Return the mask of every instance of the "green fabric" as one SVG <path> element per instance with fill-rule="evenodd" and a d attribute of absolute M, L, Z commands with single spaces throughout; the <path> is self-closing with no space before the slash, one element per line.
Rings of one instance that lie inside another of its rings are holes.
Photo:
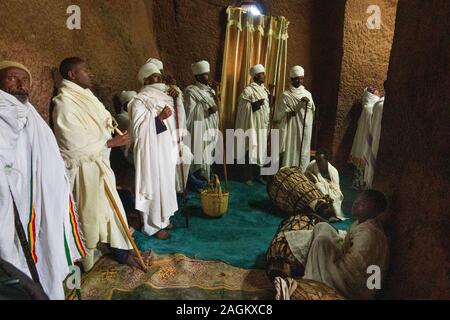
<path fill-rule="evenodd" d="M 185 218 L 178 212 L 172 219 L 172 223 L 178 228 L 171 231 L 172 238 L 164 241 L 136 232 L 135 239 L 138 246 L 141 250 L 152 250 L 160 254 L 165 253 L 180 253 L 193 258 L 207 260 L 220 260 L 237 267 L 252 269 L 264 269 L 266 264 L 266 252 L 283 218 L 274 214 L 275 210 L 268 197 L 265 186 L 257 182 L 252 187 L 240 182 L 229 181 L 230 196 L 229 201 L 229 210 L 223 217 L 214 219 L 206 217 L 202 214 L 199 194 L 190 192 L 186 210 L 189 215 L 189 228 L 185 228 Z M 351 183 L 350 178 L 341 177 L 341 185 L 345 198 L 343 202 L 343 210 L 346 214 L 351 212 L 351 205 L 356 193 L 350 189 Z M 352 224 L 351 219 L 332 225 L 338 229 L 346 230 Z"/>

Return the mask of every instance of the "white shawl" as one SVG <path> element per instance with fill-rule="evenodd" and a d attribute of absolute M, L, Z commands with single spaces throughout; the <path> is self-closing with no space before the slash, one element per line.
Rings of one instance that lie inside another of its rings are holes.
<path fill-rule="evenodd" d="M 343 194 L 340 188 L 339 175 L 337 169 L 328 162 L 328 171 L 331 181 L 324 178 L 321 174 L 317 164 L 314 159 L 307 167 L 306 171 L 314 175 L 317 180 L 315 186 L 325 195 L 329 195 L 332 200 L 333 198 L 333 207 L 338 218 L 345 218 L 341 208 L 342 202 L 344 198 Z"/>
<path fill-rule="evenodd" d="M 143 87 L 139 94 L 129 103 L 129 110 L 131 122 L 130 132 L 134 140 L 135 181 L 136 193 L 136 209 L 143 213 L 144 221 L 144 232 L 151 236 L 170 224 L 169 218 L 178 210 L 175 185 L 175 173 L 178 156 L 177 136 L 169 122 L 174 115 L 163 121 L 169 129 L 159 134 L 156 133 L 155 119 L 171 100 L 173 108 L 173 100 L 166 95 L 164 84 L 154 84 Z"/>
<path fill-rule="evenodd" d="M 0 221 L 0 257 L 16 266 L 23 272 L 29 275 L 28 267 L 15 231 L 13 201 L 15 201 L 20 218 L 25 230 L 36 265 L 40 280 L 47 295 L 52 299 L 64 299 L 63 281 L 68 274 L 68 261 L 78 260 L 85 252 L 83 241 L 79 231 L 76 213 L 71 209 L 70 186 L 56 141 L 49 127 L 30 103 L 22 103 L 13 96 L 0 90 L 0 211 L 4 217 Z"/>
<path fill-rule="evenodd" d="M 261 167 L 266 164 L 267 154 L 267 144 L 270 112 L 269 103 L 269 92 L 262 83 L 262 86 L 254 82 L 246 87 L 239 98 L 235 129 L 241 129 L 245 132 L 250 129 L 249 136 L 249 143 L 245 145 L 246 146 L 236 143 L 236 149 L 242 152 L 236 152 L 236 157 L 243 153 L 244 150 L 249 152 L 249 159 Z M 264 105 L 258 111 L 254 112 L 252 110 L 251 103 L 255 102 L 262 99 L 265 100 Z"/>
<path fill-rule="evenodd" d="M 370 219 L 360 224 L 357 220 L 350 228 L 343 242 L 336 231 L 329 224 L 323 223 L 317 224 L 314 228 L 314 234 L 305 269 L 305 274 L 304 278 L 321 282 L 336 290 L 348 299 L 370 299 L 375 296 L 376 290 L 372 290 L 367 287 L 368 273 L 368 267 L 373 265 L 379 267 L 381 272 L 381 285 L 387 272 L 388 264 L 389 251 L 387 239 L 380 223 L 375 219 Z"/>
<path fill-rule="evenodd" d="M 188 86 L 185 90 L 184 96 L 187 115 L 187 128 L 191 136 L 191 145 L 195 155 L 191 171 L 195 172 L 200 169 L 204 177 L 209 180 L 210 178 L 210 166 L 213 162 L 213 157 L 211 145 L 216 146 L 218 136 L 217 132 L 219 125 L 219 121 L 218 112 L 209 115 L 208 109 L 217 106 L 214 97 L 215 93 L 213 88 L 198 82 L 194 85 Z"/>
<path fill-rule="evenodd" d="M 374 175 L 376 162 L 381 134 L 381 130 L 382 120 L 384 101 L 384 96 L 375 104 L 373 108 L 373 112 L 371 124 L 366 138 L 367 140 L 366 146 L 364 154 L 364 160 L 366 164 L 366 169 L 364 173 L 364 180 L 369 188 L 372 186 Z"/>
<path fill-rule="evenodd" d="M 110 166 L 109 156 L 111 151 L 107 146 L 107 141 L 111 138 L 112 126 L 112 117 L 103 105 L 89 89 L 84 89 L 71 81 L 63 80 L 59 93 L 53 100 L 54 105 L 53 118 L 55 133 L 62 155 L 65 161 L 68 174 L 71 184 L 75 201 L 79 210 L 82 228 L 86 240 L 86 244 L 89 249 L 94 249 L 99 242 L 108 243 L 114 248 L 123 249 L 131 249 L 132 247 L 110 200 L 104 188 L 104 181 L 108 184 L 117 205 L 124 220 L 127 221 L 126 215 L 116 188 L 115 176 Z"/>
<path fill-rule="evenodd" d="M 296 88 L 292 87 L 284 92 L 278 101 L 277 111 L 275 116 L 275 120 L 280 131 L 280 151 L 283 155 L 282 167 L 291 166 L 299 166 L 301 158 L 301 164 L 300 168 L 303 173 L 310 162 L 310 153 L 312 133 L 315 108 L 314 102 L 311 93 L 302 86 Z M 306 96 L 310 101 L 307 105 L 300 100 Z M 303 146 L 301 148 L 302 140 L 303 126 L 304 128 Z M 288 113 L 295 113 L 295 117 L 289 117 Z M 306 120 L 303 124 L 306 111 Z"/>
<path fill-rule="evenodd" d="M 358 121 L 358 125 L 356 133 L 354 138 L 349 161 L 355 165 L 361 167 L 365 165 L 363 158 L 364 153 L 367 143 L 367 137 L 371 123 L 373 107 L 376 102 L 381 98 L 367 91 L 367 87 L 364 92 L 362 101 L 363 107 L 361 115 Z"/>

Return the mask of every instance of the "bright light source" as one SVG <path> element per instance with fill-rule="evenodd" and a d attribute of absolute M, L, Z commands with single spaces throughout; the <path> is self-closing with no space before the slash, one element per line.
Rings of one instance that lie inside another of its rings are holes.
<path fill-rule="evenodd" d="M 254 16 L 258 16 L 262 15 L 262 13 L 259 8 L 258 9 L 257 2 L 254 0 L 247 0 L 245 1 L 240 1 L 238 4 L 239 7 L 248 12 Z"/>
<path fill-rule="evenodd" d="M 252 15 L 256 16 L 260 16 L 261 14 L 260 10 L 254 5 L 252 5 L 249 10 Z"/>

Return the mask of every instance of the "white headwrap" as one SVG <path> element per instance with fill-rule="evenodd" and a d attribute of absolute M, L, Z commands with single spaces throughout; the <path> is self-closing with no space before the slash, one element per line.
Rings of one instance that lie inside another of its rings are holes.
<path fill-rule="evenodd" d="M 119 98 L 121 105 L 125 105 L 123 104 L 127 103 L 133 99 L 137 94 L 135 91 L 122 91 L 119 96 Z"/>
<path fill-rule="evenodd" d="M 290 71 L 290 78 L 303 77 L 304 77 L 304 68 L 300 66 L 296 65 L 297 66 L 292 67 Z"/>
<path fill-rule="evenodd" d="M 157 66 L 159 70 L 164 70 L 162 61 L 158 60 L 160 59 L 153 58 L 149 58 L 151 59 L 148 59 L 146 63 L 152 63 Z"/>
<path fill-rule="evenodd" d="M 203 60 L 192 64 L 191 66 L 193 74 L 195 75 L 199 75 L 207 73 L 211 72 L 210 71 L 210 65 L 208 61 Z"/>
<path fill-rule="evenodd" d="M 32 78 L 31 73 L 27 67 L 26 67 L 22 64 L 17 62 L 4 60 L 5 61 L 0 61 L 0 71 L 9 68 L 17 68 L 22 70 L 28 73 L 30 80 L 30 86 L 32 82 Z"/>
<path fill-rule="evenodd" d="M 144 84 L 145 79 L 153 74 L 161 74 L 160 70 L 154 63 L 148 62 L 147 63 L 143 65 L 139 71 L 138 75 L 138 79 L 141 84 Z"/>
<path fill-rule="evenodd" d="M 252 77 L 256 76 L 257 74 L 265 72 L 265 67 L 263 65 L 259 64 L 258 64 L 254 66 L 250 69 L 250 73 Z"/>

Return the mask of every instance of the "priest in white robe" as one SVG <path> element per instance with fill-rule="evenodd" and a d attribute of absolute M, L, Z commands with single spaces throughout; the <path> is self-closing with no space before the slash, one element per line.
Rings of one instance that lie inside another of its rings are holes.
<path fill-rule="evenodd" d="M 381 224 L 377 218 L 386 208 L 387 203 L 385 197 L 381 192 L 373 190 L 367 190 L 358 196 L 353 205 L 353 214 L 356 220 L 343 239 L 336 230 L 327 223 L 319 223 L 314 228 L 309 246 L 309 250 L 306 262 L 304 278 L 321 282 L 336 290 L 348 299 L 373 299 L 378 289 L 383 289 L 384 281 L 388 268 L 389 250 L 387 238 Z M 379 276 L 370 281 L 369 277 L 375 273 L 372 268 L 379 270 Z"/>
<path fill-rule="evenodd" d="M 174 99 L 166 93 L 167 86 L 162 82 L 161 72 L 154 64 L 147 62 L 139 71 L 138 78 L 143 86 L 139 93 L 130 103 L 129 110 L 131 121 L 131 132 L 134 143 L 133 149 L 136 173 L 135 175 L 136 209 L 142 213 L 144 225 L 143 232 L 150 236 L 154 236 L 159 239 L 165 240 L 170 238 L 169 230 L 173 227 L 170 222 L 170 218 L 178 210 L 175 181 L 176 167 L 179 156 L 179 136 L 175 126 Z"/>
<path fill-rule="evenodd" d="M 114 209 L 112 200 L 116 203 L 125 222 L 127 221 L 126 215 L 116 188 L 116 182 L 114 174 L 110 166 L 110 148 L 123 146 L 129 143 L 128 133 L 123 136 L 118 135 L 112 138 L 113 125 L 111 115 L 90 89 L 92 86 L 91 73 L 85 61 L 76 57 L 64 59 L 60 67 L 60 72 L 63 78 L 58 94 L 53 100 L 54 105 L 53 120 L 55 133 L 61 153 L 64 158 L 74 197 L 78 208 L 81 221 L 81 227 L 86 241 L 87 255 L 83 261 L 83 265 L 86 271 L 90 270 L 98 257 L 96 248 L 100 243 L 108 244 L 114 259 L 121 263 L 125 263 L 133 267 L 138 265 L 131 252 L 132 246 L 120 221 Z M 106 183 L 112 194 L 113 199 L 109 198 L 103 184 Z"/>
<path fill-rule="evenodd" d="M 186 112 L 184 106 L 183 95 L 181 89 L 177 86 L 174 78 L 164 72 L 164 65 L 159 59 L 153 58 L 149 58 L 146 63 L 152 63 L 157 67 L 161 74 L 162 78 L 162 82 L 166 84 L 165 91 L 173 100 L 172 105 L 175 106 L 175 101 L 178 108 L 179 118 L 178 123 L 180 130 L 181 137 L 182 159 L 184 160 L 178 162 L 176 169 L 176 189 L 178 194 L 182 194 L 185 190 L 189 175 L 191 165 L 193 161 L 193 155 L 191 149 L 191 144 L 186 139 L 187 133 L 188 133 L 186 121 Z M 174 129 L 176 126 L 175 118 L 170 118 L 168 122 Z M 182 182 L 184 177 L 184 184 Z M 181 168 L 183 165 L 183 171 Z"/>
<path fill-rule="evenodd" d="M 0 258 L 10 263 L 34 280 L 40 282 L 44 291 L 50 299 L 65 299 L 63 281 L 69 274 L 69 265 L 85 255 L 85 248 L 78 224 L 78 217 L 72 202 L 70 185 L 54 135 L 48 126 L 28 100 L 31 84 L 31 75 L 28 69 L 21 64 L 3 60 L 0 64 L 0 243 Z M 15 218 L 22 224 L 24 233 L 15 227 Z M 21 244 L 28 244 L 27 256 Z"/>
<path fill-rule="evenodd" d="M 374 106 L 369 130 L 366 137 L 367 141 L 366 147 L 364 153 L 364 158 L 366 165 L 364 176 L 364 181 L 365 185 L 370 188 L 373 182 L 377 157 L 379 148 L 379 144 L 381 135 L 381 130 L 383 110 L 384 103 L 385 97 L 382 97 Z"/>
<path fill-rule="evenodd" d="M 240 129 L 249 134 L 248 144 L 243 145 L 239 140 L 236 144 L 236 155 L 238 158 L 238 163 L 244 160 L 246 164 L 243 168 L 242 174 L 248 185 L 252 185 L 254 178 L 265 184 L 265 182 L 261 177 L 260 168 L 267 164 L 267 148 L 270 112 L 269 101 L 269 90 L 264 86 L 265 78 L 265 69 L 263 65 L 259 64 L 254 66 L 250 69 L 250 74 L 254 80 L 246 87 L 239 98 L 235 126 L 236 130 Z M 245 155 L 245 159 L 241 158 Z"/>
<path fill-rule="evenodd" d="M 315 155 L 315 159 L 310 163 L 306 169 L 305 174 L 324 195 L 329 195 L 333 202 L 334 212 L 339 219 L 343 219 L 345 218 L 341 208 L 344 197 L 340 187 L 340 182 L 338 170 L 329 162 L 329 152 L 324 149 L 318 149 Z"/>
<path fill-rule="evenodd" d="M 349 160 L 356 168 L 352 186 L 356 189 L 359 190 L 367 188 L 364 182 L 364 173 L 366 165 L 364 158 L 364 152 L 367 146 L 367 138 L 371 123 L 374 104 L 380 100 L 378 89 L 375 86 L 371 85 L 364 90 L 362 101 L 362 112 L 358 122 L 357 130 L 354 138 Z"/>
<path fill-rule="evenodd" d="M 216 93 L 209 81 L 210 65 L 208 61 L 200 61 L 192 65 L 192 71 L 196 80 L 195 84 L 189 86 L 185 89 L 184 94 L 185 107 L 187 116 L 187 128 L 191 137 L 191 149 L 194 154 L 194 162 L 191 167 L 191 172 L 200 176 L 209 181 L 211 177 L 211 171 L 210 167 L 214 160 L 214 156 L 213 151 L 217 142 L 219 126 L 218 107 L 218 102 Z"/>
<path fill-rule="evenodd" d="M 275 121 L 280 132 L 280 152 L 282 155 L 281 167 L 292 166 L 299 166 L 302 172 L 306 172 L 305 171 L 310 162 L 310 153 L 313 124 L 315 113 L 315 105 L 311 94 L 304 86 L 304 69 L 300 66 L 294 66 L 290 71 L 291 87 L 282 94 L 282 96 L 278 99 L 278 103 L 275 117 Z"/>

